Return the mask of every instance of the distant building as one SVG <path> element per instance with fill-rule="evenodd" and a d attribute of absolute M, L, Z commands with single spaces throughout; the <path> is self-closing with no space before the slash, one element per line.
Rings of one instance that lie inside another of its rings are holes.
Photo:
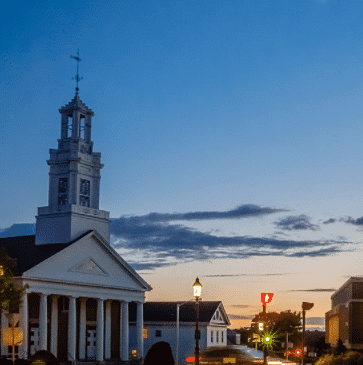
<path fill-rule="evenodd" d="M 241 343 L 241 333 L 236 329 L 227 329 L 227 345 L 240 345 Z"/>
<path fill-rule="evenodd" d="M 352 277 L 347 281 L 331 296 L 332 304 L 332 309 L 326 313 L 325 319 L 326 325 L 326 342 L 332 346 L 336 346 L 339 339 L 342 339 L 344 345 L 349 349 L 354 349 L 359 350 L 363 349 L 363 277 Z"/>
<path fill-rule="evenodd" d="M 195 311 L 196 302 L 187 302 L 183 304 L 180 302 L 146 302 L 143 307 L 144 315 L 144 353 L 145 355 L 152 345 L 157 342 L 162 341 L 168 342 L 172 349 L 175 362 L 177 363 L 176 355 L 177 341 L 176 325 L 177 317 L 177 304 L 182 304 L 179 309 L 179 363 L 182 363 L 189 356 L 194 356 L 195 342 L 195 324 L 196 320 Z M 201 352 L 208 347 L 217 346 L 227 346 L 227 327 L 231 324 L 221 301 L 201 301 L 199 318 L 200 340 L 199 344 Z M 130 347 L 136 346 L 135 314 L 130 310 Z"/>

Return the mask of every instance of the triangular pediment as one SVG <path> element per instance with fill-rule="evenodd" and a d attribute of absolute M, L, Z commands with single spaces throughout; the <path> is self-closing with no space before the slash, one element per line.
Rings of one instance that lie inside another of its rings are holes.
<path fill-rule="evenodd" d="M 214 313 L 210 322 L 210 324 L 221 325 L 230 325 L 230 322 L 222 303 L 220 303 L 218 307 Z"/>
<path fill-rule="evenodd" d="M 101 275 L 109 276 L 107 275 L 109 275 L 105 269 L 100 266 L 92 257 L 87 257 L 87 258 L 78 263 L 69 269 L 69 271 L 74 272 L 78 272 L 86 274 Z"/>
<path fill-rule="evenodd" d="M 115 250 L 99 235 L 97 231 L 91 231 L 68 245 L 65 245 L 65 248 L 23 273 L 23 278 L 37 279 L 54 282 L 58 282 L 97 287 L 121 289 L 144 292 L 152 289 Z M 46 251 L 47 245 L 42 245 Z"/>

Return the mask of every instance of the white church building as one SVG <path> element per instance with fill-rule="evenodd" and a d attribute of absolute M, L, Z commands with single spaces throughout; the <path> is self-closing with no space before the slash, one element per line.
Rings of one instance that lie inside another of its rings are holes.
<path fill-rule="evenodd" d="M 36 234 L 31 236 L 0 238 L 0 245 L 6 249 L 7 253 L 17 261 L 15 276 L 19 284 L 29 286 L 23 299 L 19 324 L 24 336 L 22 344 L 14 349 L 18 357 L 27 359 L 38 350 L 49 350 L 61 361 L 87 360 L 100 361 L 115 359 L 127 361 L 130 357 L 129 324 L 129 306 L 136 310 L 136 346 L 139 356 L 143 358 L 143 305 L 145 301 L 145 293 L 152 289 L 110 245 L 109 220 L 109 212 L 99 209 L 101 154 L 93 151 L 93 143 L 91 139 L 91 131 L 93 111 L 82 102 L 79 96 L 77 86 L 75 98 L 59 110 L 61 117 L 61 133 L 57 149 L 50 149 L 50 158 L 47 162 L 50 167 L 49 178 L 49 199 L 48 206 L 38 208 L 36 219 Z M 6 315 L 1 313 L 1 333 L 10 326 Z M 12 347 L 8 347 L 1 342 L 1 356 L 11 356 Z"/>

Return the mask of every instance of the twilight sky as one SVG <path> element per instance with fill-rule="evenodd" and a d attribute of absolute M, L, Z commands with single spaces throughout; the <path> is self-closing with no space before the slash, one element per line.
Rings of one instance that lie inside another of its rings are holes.
<path fill-rule="evenodd" d="M 105 166 L 102 171 L 100 209 L 111 211 L 112 244 L 154 289 L 147 296 L 147 300 L 188 300 L 192 298 L 192 285 L 197 275 L 203 285 L 203 300 L 222 300 L 232 320 L 232 327 L 245 326 L 261 308 L 260 292 L 275 292 L 269 311 L 300 310 L 302 300 L 316 303 L 308 315 L 311 328 L 322 328 L 324 313 L 330 309 L 330 295 L 351 276 L 361 276 L 363 212 L 362 206 L 363 68 L 363 2 L 359 0 L 158 0 L 72 1 L 37 0 L 0 2 L 0 122 L 1 139 L 0 220 L 1 236 L 33 233 L 37 207 L 48 205 L 48 148 L 56 148 L 60 132 L 60 109 L 74 97 L 76 62 L 69 57 L 80 51 L 80 97 L 94 112 L 92 138 Z"/>

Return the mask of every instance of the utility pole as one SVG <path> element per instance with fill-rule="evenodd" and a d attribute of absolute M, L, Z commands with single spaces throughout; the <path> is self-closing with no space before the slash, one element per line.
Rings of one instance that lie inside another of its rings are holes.
<path fill-rule="evenodd" d="M 263 365 L 267 365 L 267 347 L 264 343 L 263 350 L 263 357 L 264 355 Z M 262 308 L 263 306 L 263 316 L 264 330 L 266 330 L 266 312 L 266 304 L 263 303 Z"/>
<path fill-rule="evenodd" d="M 266 304 L 271 302 L 274 294 L 272 293 L 261 293 L 261 299 L 263 310 L 262 315 L 263 315 L 264 331 L 266 331 L 267 318 L 266 309 Z M 264 342 L 263 346 L 263 350 L 264 358 L 263 365 L 267 365 L 267 346 Z"/>

